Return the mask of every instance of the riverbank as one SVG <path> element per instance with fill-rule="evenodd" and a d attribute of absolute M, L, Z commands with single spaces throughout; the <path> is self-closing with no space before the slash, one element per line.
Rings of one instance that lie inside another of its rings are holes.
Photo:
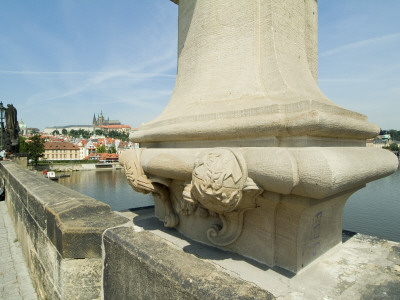
<path fill-rule="evenodd" d="M 44 170 L 59 172 L 83 171 L 85 171 L 96 170 L 97 168 L 95 163 L 90 164 L 86 163 L 84 164 L 52 164 L 46 165 L 32 166 L 28 166 L 28 169 L 35 170 L 40 172 Z M 118 169 L 122 168 L 118 162 L 116 163 L 110 163 L 110 167 L 108 168 L 101 168 L 104 169 Z"/>

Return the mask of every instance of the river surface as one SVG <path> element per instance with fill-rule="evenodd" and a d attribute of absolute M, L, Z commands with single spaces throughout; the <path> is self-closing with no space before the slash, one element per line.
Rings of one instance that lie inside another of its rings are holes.
<path fill-rule="evenodd" d="M 111 209 L 115 211 L 125 210 L 131 208 L 150 206 L 154 205 L 154 202 L 150 193 L 145 195 L 134 191 L 128 183 L 124 171 L 121 169 L 103 170 L 77 171 L 63 173 L 71 176 L 58 179 L 59 183 L 79 192 L 94 198 L 110 205 Z"/>
<path fill-rule="evenodd" d="M 350 197 L 346 204 L 343 217 L 343 229 L 400 242 L 400 172 L 398 168 L 397 172 L 387 177 L 370 183 L 364 188 L 358 191 Z M 128 184 L 123 170 L 94 170 L 92 171 L 83 171 L 71 172 L 69 177 L 59 179 L 59 183 L 99 200 L 110 205 L 111 209 L 118 211 L 127 209 L 154 205 L 151 194 L 145 195 L 135 192 Z"/>

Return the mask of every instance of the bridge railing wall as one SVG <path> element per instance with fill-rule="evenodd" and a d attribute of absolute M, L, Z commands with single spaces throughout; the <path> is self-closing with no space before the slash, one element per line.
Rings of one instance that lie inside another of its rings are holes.
<path fill-rule="evenodd" d="M 107 228 L 119 226 L 126 223 L 127 219 L 113 212 L 108 205 L 72 190 L 43 177 L 12 162 L 4 161 L 0 164 L 0 171 L 5 183 L 5 200 L 16 229 L 17 235 L 22 247 L 39 297 L 43 299 L 101 299 L 102 287 L 102 235 Z"/>
<path fill-rule="evenodd" d="M 108 205 L 58 184 L 11 161 L 1 161 L 0 166 L 0 176 L 5 182 L 5 200 L 31 273 L 34 284 L 40 299 L 205 299 L 273 299 L 272 294 L 236 277 L 229 275 L 216 266 L 182 250 L 149 230 L 135 226 L 132 220 L 112 211 Z"/>

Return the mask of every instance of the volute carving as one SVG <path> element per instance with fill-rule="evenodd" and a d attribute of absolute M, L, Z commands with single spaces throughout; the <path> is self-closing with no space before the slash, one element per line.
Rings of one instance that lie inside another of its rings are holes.
<path fill-rule="evenodd" d="M 226 246 L 236 241 L 242 232 L 243 222 L 243 216 L 246 210 L 251 209 L 256 207 L 255 198 L 262 192 L 252 179 L 248 178 L 248 173 L 245 161 L 241 154 L 233 152 L 232 150 L 224 148 L 216 148 L 202 155 L 196 163 L 192 175 L 192 185 L 191 194 L 193 199 L 210 211 L 218 214 L 222 223 L 222 228 L 217 225 L 212 226 L 207 232 L 208 239 L 214 244 L 220 246 Z"/>
<path fill-rule="evenodd" d="M 145 174 L 140 162 L 141 149 L 136 149 L 132 151 L 124 151 L 120 156 L 120 163 L 124 168 L 125 172 L 128 182 L 132 187 L 135 191 L 140 192 L 146 194 L 152 192 L 153 196 L 159 198 L 163 204 L 165 211 L 164 226 L 169 227 L 175 227 L 179 223 L 179 219 L 178 215 L 174 211 L 171 202 L 169 194 L 169 190 L 167 186 L 165 186 L 165 180 L 160 180 L 154 179 L 150 180 Z"/>
<path fill-rule="evenodd" d="M 226 148 L 215 148 L 201 155 L 194 165 L 191 182 L 186 182 L 173 180 L 171 181 L 159 178 L 148 178 L 144 172 L 140 162 L 141 150 L 131 151 L 125 151 L 120 158 L 120 163 L 124 167 L 128 181 L 135 191 L 146 193 L 152 192 L 154 197 L 159 198 L 164 207 L 165 212 L 164 225 L 168 227 L 175 227 L 179 222 L 179 215 L 189 216 L 194 213 L 205 218 L 218 215 L 223 226 L 216 224 L 207 230 L 207 237 L 211 243 L 220 246 L 226 246 L 236 241 L 242 232 L 244 214 L 247 210 L 256 208 L 256 198 L 262 191 L 252 179 L 248 177 L 247 167 L 244 159 L 241 154 Z"/>
<path fill-rule="evenodd" d="M 145 174 L 142 167 L 139 159 L 142 151 L 141 149 L 137 149 L 132 151 L 124 151 L 120 156 L 120 163 L 124 168 L 125 172 L 128 182 L 135 191 L 146 194 L 155 190 L 154 186 Z"/>
<path fill-rule="evenodd" d="M 238 159 L 236 155 L 230 150 L 221 148 L 217 148 L 205 154 L 197 161 L 192 174 L 192 193 L 195 199 L 208 209 L 217 213 L 221 214 L 233 211 L 239 203 L 242 197 L 242 192 L 247 176 L 247 169 L 243 159 Z"/>

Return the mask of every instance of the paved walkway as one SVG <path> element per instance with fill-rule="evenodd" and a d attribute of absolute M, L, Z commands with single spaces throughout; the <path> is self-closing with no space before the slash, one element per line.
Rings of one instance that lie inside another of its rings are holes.
<path fill-rule="evenodd" d="M 28 269 L 22 253 L 22 250 L 15 233 L 12 221 L 11 220 L 6 205 L 4 201 L 0 201 L 0 299 L 14 300 L 19 299 L 30 300 L 37 299 L 37 296 L 32 284 Z"/>

